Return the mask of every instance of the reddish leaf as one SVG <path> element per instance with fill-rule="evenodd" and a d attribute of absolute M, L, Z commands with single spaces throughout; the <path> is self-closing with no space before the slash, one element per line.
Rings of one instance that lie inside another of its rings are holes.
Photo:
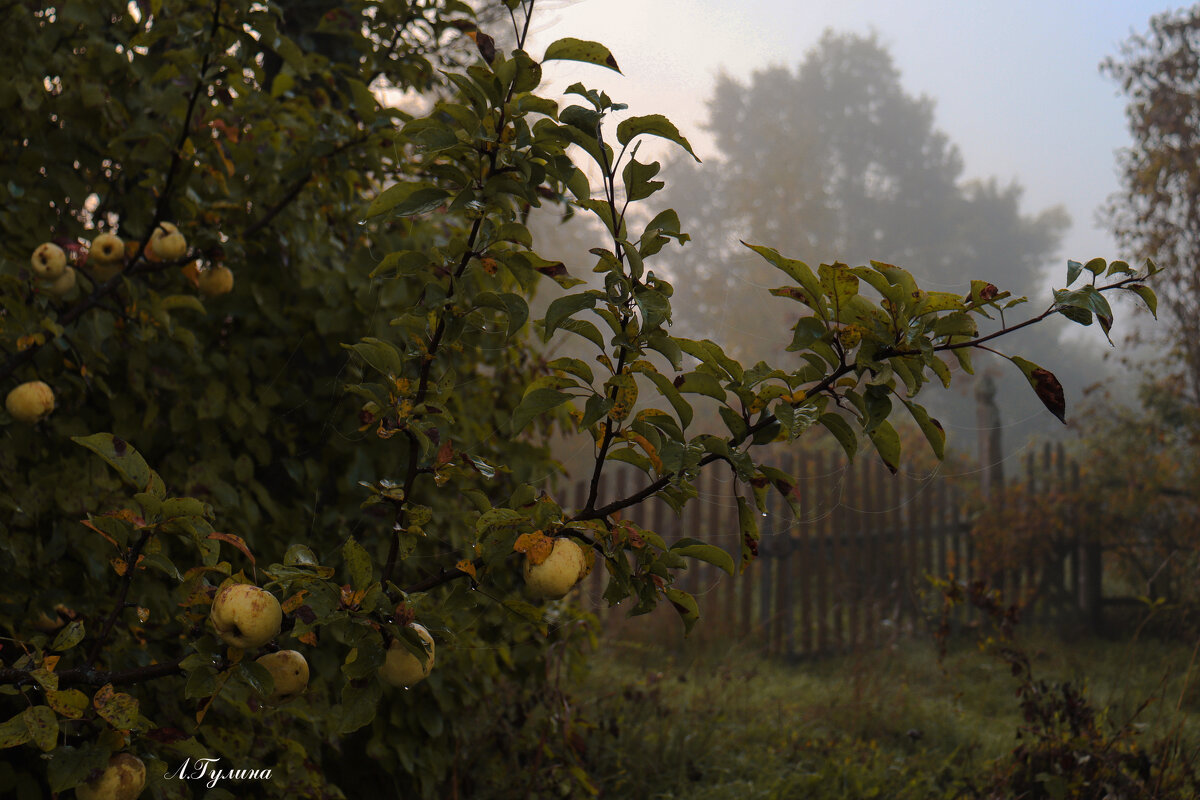
<path fill-rule="evenodd" d="M 250 561 L 253 566 L 257 562 L 243 539 L 237 535 L 218 532 L 214 532 L 209 534 L 207 538 L 223 541 L 232 544 L 244 554 Z"/>
<path fill-rule="evenodd" d="M 1043 403 L 1060 421 L 1065 423 L 1065 399 L 1063 387 L 1054 374 L 1042 368 L 1032 370 L 1031 377 L 1036 394 Z"/>

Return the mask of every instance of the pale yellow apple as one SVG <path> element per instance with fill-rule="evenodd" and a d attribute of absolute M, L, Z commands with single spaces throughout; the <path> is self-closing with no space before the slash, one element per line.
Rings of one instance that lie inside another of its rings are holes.
<path fill-rule="evenodd" d="M 541 564 L 533 564 L 527 553 L 524 568 L 524 579 L 530 593 L 540 598 L 555 599 L 563 597 L 581 578 L 587 571 L 586 558 L 581 547 L 569 538 L 556 538 L 551 552 Z"/>
<path fill-rule="evenodd" d="M 306 660 L 302 654 L 294 650 L 283 650 L 258 657 L 257 662 L 271 674 L 274 681 L 274 692 L 263 700 L 270 705 L 281 705 L 295 699 L 306 690 L 309 677 L 309 668 Z"/>
<path fill-rule="evenodd" d="M 89 249 L 89 260 L 106 264 L 111 264 L 123 261 L 125 256 L 125 248 L 122 239 L 113 233 L 104 233 L 95 237 Z"/>
<path fill-rule="evenodd" d="M 422 661 L 415 656 L 398 639 L 391 642 L 385 657 L 385 663 L 379 668 L 379 675 L 381 679 L 392 686 L 407 687 L 418 683 L 429 675 L 435 661 L 435 649 L 433 637 L 424 626 L 413 622 L 410 626 L 427 645 L 427 657 Z"/>
<path fill-rule="evenodd" d="M 21 422 L 34 423 L 40 420 L 52 412 L 55 406 L 55 397 L 50 387 L 42 381 L 31 381 L 19 385 L 10 391 L 6 398 L 5 405 L 8 412 L 13 418 Z"/>
<path fill-rule="evenodd" d="M 62 297 L 70 293 L 76 287 L 76 273 L 74 269 L 68 266 L 60 276 L 47 285 L 46 290 L 55 296 Z"/>
<path fill-rule="evenodd" d="M 56 244 L 48 242 L 38 246 L 31 258 L 31 265 L 34 272 L 40 279 L 51 280 L 59 278 L 67 268 L 67 260 L 65 251 Z"/>
<path fill-rule="evenodd" d="M 165 260 L 172 261 L 185 257 L 187 250 L 186 238 L 180 233 L 175 225 L 169 222 L 161 222 L 151 236 L 150 242 L 156 256 Z"/>
<path fill-rule="evenodd" d="M 209 616 L 216 632 L 227 644 L 244 649 L 260 647 L 279 635 L 282 619 L 282 611 L 279 601 L 270 592 L 255 586 L 244 584 L 230 584 L 218 593 L 213 602 Z"/>
<path fill-rule="evenodd" d="M 197 278 L 199 291 L 207 297 L 212 298 L 228 293 L 232 290 L 234 283 L 234 275 L 230 269 L 222 265 L 202 271 Z"/>
<path fill-rule="evenodd" d="M 146 783 L 146 771 L 144 763 L 137 757 L 129 753 L 117 753 L 110 757 L 108 764 L 99 777 L 80 785 L 75 788 L 76 797 L 80 800 L 134 800 L 141 795 Z"/>

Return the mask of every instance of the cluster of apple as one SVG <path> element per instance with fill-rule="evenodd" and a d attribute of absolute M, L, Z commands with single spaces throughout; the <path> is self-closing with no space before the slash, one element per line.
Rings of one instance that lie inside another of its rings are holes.
<path fill-rule="evenodd" d="M 229 645 L 243 649 L 259 648 L 272 640 L 280 633 L 283 613 L 280 603 L 272 593 L 254 585 L 230 583 L 217 593 L 210 610 L 210 620 L 217 635 Z M 589 572 L 584 550 L 575 541 L 565 538 L 556 538 L 548 555 L 537 564 L 527 555 L 524 568 L 525 583 L 532 594 L 545 599 L 561 598 Z M 143 762 L 131 753 L 113 754 L 101 775 L 75 789 L 80 800 L 132 800 L 140 795 L 145 785 L 146 770 Z M 378 674 L 381 680 L 395 687 L 410 687 L 428 676 L 434 664 L 435 648 L 433 637 L 424 626 L 410 621 L 410 626 L 425 643 L 427 652 L 424 659 L 416 658 L 397 638 L 391 642 Z M 307 689 L 310 669 L 303 655 L 296 650 L 281 650 L 261 656 L 257 660 L 273 678 L 274 690 L 263 701 L 273 707 L 297 698 Z"/>
<path fill-rule="evenodd" d="M 38 247 L 31 258 L 31 264 L 35 275 L 50 293 L 60 296 L 68 294 L 75 285 L 75 270 L 68 262 L 67 252 L 57 244 L 48 241 Z M 125 242 L 114 233 L 101 233 L 92 240 L 85 256 L 80 259 L 79 266 L 86 268 L 97 281 L 108 281 L 124 268 L 128 254 Z M 181 260 L 188 254 L 187 240 L 173 223 L 161 222 L 154 230 L 147 245 L 145 257 L 152 262 Z M 212 298 L 232 291 L 234 281 L 232 271 L 223 264 L 199 272 L 195 275 L 197 287 L 204 296 Z"/>
<path fill-rule="evenodd" d="M 31 265 L 34 275 L 46 291 L 58 297 L 67 296 L 76 286 L 77 273 L 64 248 L 51 241 L 37 246 L 31 257 Z M 42 381 L 30 381 L 15 387 L 6 395 L 5 406 L 9 414 L 18 421 L 33 424 L 48 416 L 55 408 L 55 398 L 52 388 Z M 127 255 L 126 245 L 120 237 L 112 233 L 101 233 L 93 239 L 85 255 L 75 265 L 86 269 L 96 281 L 108 281 L 124 268 Z M 175 261 L 184 258 L 188 251 L 186 239 L 174 224 L 162 221 L 154 231 L 147 246 L 146 256 L 149 261 Z M 209 299 L 231 292 L 234 284 L 233 272 L 223 264 L 195 273 L 196 283 L 200 293 Z"/>
<path fill-rule="evenodd" d="M 210 610 L 210 619 L 217 635 L 229 645 L 244 649 L 261 647 L 279 635 L 282 621 L 282 611 L 279 601 L 269 591 L 247 584 L 230 584 L 216 594 Z M 302 654 L 293 650 L 283 650 L 260 657 L 257 661 L 274 677 L 275 691 L 263 700 L 271 705 L 279 705 L 297 698 L 307 687 L 309 672 L 307 662 Z M 434 642 L 427 629 L 416 623 L 410 625 L 427 645 L 427 657 L 421 661 L 396 640 L 391 643 L 384 664 L 379 671 L 380 678 L 394 686 L 411 686 L 428 676 L 434 663 Z"/>
<path fill-rule="evenodd" d="M 267 590 L 252 585 L 232 583 L 220 590 L 214 599 L 210 611 L 210 619 L 217 635 L 229 645 L 243 649 L 262 647 L 277 636 L 282 625 L 282 608 L 277 598 Z M 531 593 L 543 598 L 562 598 L 589 570 L 581 547 L 569 538 L 555 539 L 551 553 L 538 565 L 526 559 L 525 580 Z M 387 683 L 399 687 L 412 686 L 428 676 L 434 664 L 435 648 L 433 637 L 424 626 L 411 621 L 409 625 L 425 643 L 427 652 L 424 659 L 416 658 L 398 639 L 391 642 L 378 676 Z M 307 660 L 296 650 L 281 650 L 263 656 L 256 660 L 274 677 L 275 691 L 264 700 L 271 705 L 279 705 L 297 698 L 307 687 L 309 672 Z"/>

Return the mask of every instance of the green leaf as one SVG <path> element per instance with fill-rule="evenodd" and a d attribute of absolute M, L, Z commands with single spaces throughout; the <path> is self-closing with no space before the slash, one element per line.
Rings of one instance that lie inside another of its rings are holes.
<path fill-rule="evenodd" d="M 507 318 L 506 338 L 512 338 L 527 321 L 529 313 L 528 305 L 523 297 L 514 293 L 506 293 L 483 292 L 475 296 L 474 301 L 477 307 L 493 308 L 504 313 Z"/>
<path fill-rule="evenodd" d="M 689 633 L 695 623 L 699 618 L 699 608 L 695 599 L 690 593 L 671 587 L 667 587 L 663 591 L 667 598 L 678 613 L 685 626 L 685 631 Z"/>
<path fill-rule="evenodd" d="M 582 292 L 557 298 L 548 307 L 544 320 L 543 341 L 548 341 L 555 330 L 562 326 L 563 322 L 579 311 L 594 308 L 597 298 L 592 292 Z"/>
<path fill-rule="evenodd" d="M 23 714 L 24 721 L 29 732 L 31 741 L 43 751 L 48 752 L 54 749 L 56 744 L 59 730 L 58 721 L 54 712 L 50 707 L 43 705 L 28 707 Z"/>
<path fill-rule="evenodd" d="M 160 498 L 165 496 L 165 486 L 160 478 L 148 465 L 141 455 L 127 442 L 109 433 L 99 433 L 84 437 L 71 437 L 72 441 L 96 453 L 118 472 L 124 479 L 139 491 L 147 492 Z"/>
<path fill-rule="evenodd" d="M 404 182 L 396 184 L 386 189 L 373 200 L 367 209 L 365 217 L 369 219 L 389 212 L 397 216 L 409 216 L 427 212 L 443 204 L 449 196 L 449 192 L 429 184 Z"/>
<path fill-rule="evenodd" d="M 757 517 L 745 498 L 739 495 L 736 499 L 738 509 L 739 527 L 741 538 L 741 559 L 739 567 L 739 573 L 743 573 L 750 563 L 757 555 L 759 536 Z"/>
<path fill-rule="evenodd" d="M 582 40 L 575 38 L 567 37 L 553 42 L 547 49 L 541 61 L 560 60 L 567 60 L 593 64 L 611 69 L 620 72 L 617 62 L 607 47 L 597 42 Z"/>
<path fill-rule="evenodd" d="M 111 695 L 101 704 L 97 704 L 94 697 L 93 704 L 97 706 L 97 713 L 117 730 L 129 730 L 136 727 L 139 714 L 139 701 L 131 695 L 118 692 Z"/>
<path fill-rule="evenodd" d="M 47 704 L 59 715 L 69 719 L 81 719 L 87 710 L 91 703 L 87 695 L 77 689 L 68 689 L 60 691 L 46 690 Z"/>
<path fill-rule="evenodd" d="M 262 697 L 269 697 L 275 690 L 274 678 L 268 669 L 254 660 L 244 660 L 238 663 L 238 670 L 240 675 L 254 691 Z"/>
<path fill-rule="evenodd" d="M 1150 287 L 1140 284 L 1136 284 L 1126 287 L 1126 290 L 1136 294 L 1145 304 L 1155 318 L 1157 318 L 1157 298 L 1155 293 Z"/>
<path fill-rule="evenodd" d="M 103 769 L 107 765 L 110 755 L 110 750 L 101 744 L 85 742 L 76 747 L 66 745 L 56 748 L 49 756 L 49 765 L 47 769 L 47 777 L 50 790 L 61 793 L 84 782 L 92 772 Z"/>
<path fill-rule="evenodd" d="M 902 400 L 926 437 L 936 457 L 940 460 L 944 460 L 945 442 L 946 438 L 944 430 L 940 422 L 930 416 L 925 408 L 918 404 Z"/>
<path fill-rule="evenodd" d="M 170 498 L 163 502 L 158 512 L 160 517 L 164 520 L 190 516 L 210 518 L 212 514 L 212 507 L 199 500 L 189 497 Z"/>
<path fill-rule="evenodd" d="M 560 322 L 557 327 L 569 331 L 589 340 L 602 350 L 605 348 L 605 340 L 599 329 L 589 321 L 569 318 Z"/>
<path fill-rule="evenodd" d="M 573 374 L 589 384 L 594 381 L 594 373 L 590 366 L 585 362 L 579 359 L 570 357 L 562 357 L 550 361 L 547 365 L 549 368 Z"/>
<path fill-rule="evenodd" d="M 679 421 L 681 429 L 685 429 L 691 424 L 694 412 L 691 406 L 682 396 L 670 379 L 655 371 L 645 372 L 659 391 L 670 403 Z"/>
<path fill-rule="evenodd" d="M 816 276 L 804 262 L 783 257 L 776 251 L 769 247 L 754 245 L 741 241 L 743 245 L 757 253 L 793 279 L 807 293 L 806 303 L 815 309 L 819 307 L 819 299 L 822 294 L 821 285 Z"/>
<path fill-rule="evenodd" d="M 491 508 L 480 516 L 475 525 L 476 535 L 482 538 L 488 532 L 496 528 L 517 526 L 528 521 L 528 517 L 513 509 L 505 508 Z"/>
<path fill-rule="evenodd" d="M 631 203 L 647 198 L 664 187 L 665 182 L 650 180 L 661 170 L 661 165 L 658 161 L 646 165 L 631 158 L 622 171 L 622 177 L 626 190 L 626 197 Z"/>
<path fill-rule="evenodd" d="M 824 264 L 820 265 L 818 269 L 819 281 L 824 294 L 830 299 L 833 306 L 839 309 L 847 305 L 852 297 L 858 294 L 859 286 L 859 280 L 845 264 L 837 263 L 832 265 Z"/>
<path fill-rule="evenodd" d="M 518 433 L 526 427 L 533 418 L 553 409 L 572 399 L 572 395 L 552 389 L 535 389 L 524 397 L 513 413 L 511 421 L 513 435 Z"/>
<path fill-rule="evenodd" d="M 366 686 L 358 687 L 349 684 L 342 690 L 342 703 L 330 712 L 330 718 L 336 721 L 338 734 L 348 734 L 370 723 L 374 719 L 382 698 L 382 686 L 378 680 L 367 681 Z"/>
<path fill-rule="evenodd" d="M 342 551 L 343 560 L 346 566 L 350 584 L 356 590 L 364 589 L 372 583 L 374 576 L 373 564 L 369 553 L 351 536 L 343 546 Z"/>
<path fill-rule="evenodd" d="M 639 135 L 650 135 L 660 137 L 678 144 L 690 154 L 696 161 L 700 162 L 688 141 L 668 118 L 660 114 L 653 114 L 627 118 L 618 125 L 617 132 L 617 139 L 623 145 L 627 144 Z"/>
<path fill-rule="evenodd" d="M 925 293 L 917 304 L 914 313 L 918 315 L 944 311 L 962 311 L 966 306 L 962 297 L 954 293 L 930 291 Z"/>
<path fill-rule="evenodd" d="M 684 538 L 671 545 L 670 550 L 680 555 L 713 564 L 730 575 L 734 574 L 735 567 L 732 557 L 722 548 L 690 538 Z"/>
<path fill-rule="evenodd" d="M 22 714 L 20 713 L 0 725 L 0 750 L 21 745 L 30 741 L 31 736 Z"/>
<path fill-rule="evenodd" d="M 843 419 L 839 415 L 831 413 L 825 413 L 818 418 L 818 422 L 829 431 L 843 448 L 847 455 L 852 459 L 857 451 L 857 437 L 852 427 Z"/>
<path fill-rule="evenodd" d="M 1066 285 L 1069 287 L 1079 276 L 1083 269 L 1082 263 L 1072 260 L 1068 260 L 1067 265 L 1067 278 Z"/>
<path fill-rule="evenodd" d="M 893 426 L 886 420 L 876 425 L 868 434 L 873 444 L 889 470 L 894 474 L 898 471 L 901 448 L 901 443 L 899 435 Z"/>
<path fill-rule="evenodd" d="M 361 357 L 375 370 L 386 376 L 396 376 L 403 373 L 403 362 L 400 352 L 393 344 L 371 337 L 366 337 L 361 341 L 352 345 L 342 344 L 343 348 L 351 350 Z"/>
<path fill-rule="evenodd" d="M 724 403 L 726 397 L 726 392 L 717 379 L 710 374 L 701 372 L 688 372 L 680 378 L 676 378 L 674 385 L 680 393 L 690 393 L 706 395 Z"/>
<path fill-rule="evenodd" d="M 84 622 L 80 620 L 76 620 L 71 622 L 60 631 L 51 645 L 51 649 L 58 652 L 65 651 L 74 647 L 80 643 L 85 636 Z"/>
<path fill-rule="evenodd" d="M 184 694 L 186 699 L 197 699 L 209 697 L 216 691 L 216 670 L 210 666 L 201 666 L 189 672 Z"/>
<path fill-rule="evenodd" d="M 1107 263 L 1105 259 L 1098 257 L 1088 261 L 1083 267 L 1094 275 L 1098 275 L 1104 272 L 1107 267 Z"/>

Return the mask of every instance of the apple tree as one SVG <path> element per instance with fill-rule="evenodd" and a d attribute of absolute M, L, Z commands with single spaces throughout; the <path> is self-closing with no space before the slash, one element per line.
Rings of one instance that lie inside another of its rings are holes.
<path fill-rule="evenodd" d="M 793 501 L 793 478 L 769 464 L 770 442 L 796 443 L 813 426 L 829 430 L 850 456 L 868 447 L 895 470 L 901 453 L 893 415 L 911 417 L 941 458 L 946 437 L 916 398 L 932 382 L 942 385 L 1005 334 L 1057 315 L 1112 327 L 1108 294 L 1130 291 L 1153 303 L 1146 277 L 1122 262 L 1070 263 L 1066 286 L 1040 314 L 1009 323 L 1017 298 L 980 279 L 962 294 L 921 290 L 910 272 L 887 263 L 806 265 L 760 243 L 745 245 L 779 272 L 778 298 L 796 305 L 787 365 L 741 365 L 714 342 L 671 335 L 673 287 L 653 268 L 661 251 L 689 241 L 674 211 L 654 206 L 660 163 L 638 157 L 650 137 L 692 153 L 688 139 L 661 114 L 632 115 L 606 94 L 575 83 L 561 99 L 540 94 L 542 63 L 564 59 L 618 71 L 617 58 L 600 43 L 563 38 L 536 54 L 526 49 L 534 2 L 507 0 L 480 16 L 457 0 L 351 3 L 148 0 L 134 3 L 11 3 L 6 36 L 14 74 L 0 90 L 4 244 L 0 280 L 0 387 L 9 399 L 0 422 L 0 563 L 9 577 L 0 595 L 0 748 L 0 789 L 8 796 L 113 796 L 120 779 L 158 796 L 516 796 L 589 790 L 577 721 L 557 682 L 593 636 L 586 614 L 560 598 L 590 569 L 607 575 L 606 601 L 641 614 L 667 601 L 690 629 L 698 604 L 675 580 L 696 559 L 736 572 L 757 555 L 757 509 L 772 490 Z M 742 544 L 736 557 L 696 536 L 670 541 L 620 515 L 653 496 L 681 509 L 704 469 L 722 469 L 754 491 L 738 504 Z M 539 256 L 527 222 L 531 208 L 551 204 L 596 217 L 607 234 L 585 257 L 603 288 L 587 288 L 563 263 Z M 557 430 L 594 440 L 594 461 L 581 507 L 560 499 L 544 434 Z M 1066 404 L 1054 374 L 1014 355 L 1012 366 L 1059 419 Z M 629 496 L 604 496 L 601 475 L 615 460 L 645 473 Z M 187 780 L 180 765 L 216 758 L 222 770 L 272 770 L 206 784 Z M 378 102 L 393 91 L 424 95 L 429 110 L 417 115 Z M 547 358 L 542 345 L 573 336 L 592 356 Z M 529 320 L 534 290 L 554 292 L 542 319 Z M 722 427 L 698 430 L 692 419 L 708 403 Z M 491 36 L 510 24 L 510 50 Z"/>

